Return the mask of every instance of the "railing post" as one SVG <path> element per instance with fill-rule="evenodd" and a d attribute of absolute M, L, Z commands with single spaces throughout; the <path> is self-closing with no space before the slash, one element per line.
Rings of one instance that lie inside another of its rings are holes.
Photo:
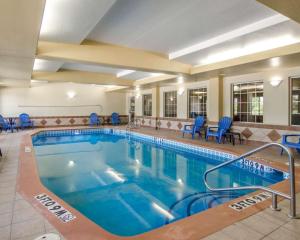
<path fill-rule="evenodd" d="M 276 211 L 280 211 L 282 209 L 278 208 L 278 201 L 277 196 L 278 198 L 277 194 L 273 193 L 272 194 L 272 207 L 271 205 L 272 210 Z"/>
<path fill-rule="evenodd" d="M 290 210 L 289 217 L 292 218 L 296 218 L 296 201 L 295 184 L 295 173 L 294 160 L 293 156 L 289 153 L 289 164 L 290 182 Z"/>

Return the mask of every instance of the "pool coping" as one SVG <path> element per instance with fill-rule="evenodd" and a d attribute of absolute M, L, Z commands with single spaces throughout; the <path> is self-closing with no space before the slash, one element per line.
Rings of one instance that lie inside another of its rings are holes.
<path fill-rule="evenodd" d="M 100 239 L 113 240 L 117 239 L 140 240 L 160 239 L 169 240 L 199 239 L 218 231 L 225 227 L 250 216 L 270 206 L 271 199 L 264 201 L 251 206 L 239 212 L 228 207 L 228 205 L 237 202 L 246 198 L 246 196 L 252 196 L 262 191 L 256 191 L 252 193 L 233 200 L 175 222 L 152 230 L 148 232 L 128 237 L 118 236 L 108 232 L 90 220 L 78 211 L 73 208 L 42 185 L 39 176 L 31 136 L 44 131 L 59 130 L 96 129 L 87 127 L 70 127 L 68 128 L 54 128 L 33 130 L 30 134 L 26 134 L 22 139 L 20 151 L 20 159 L 17 182 L 17 191 L 41 213 L 66 239 Z M 77 217 L 75 220 L 65 223 L 57 218 L 35 199 L 35 196 L 42 193 L 45 193 Z M 282 163 L 274 163 L 260 159 L 252 159 L 255 161 L 267 166 L 278 169 L 282 171 L 287 171 L 288 166 Z M 289 180 L 285 180 L 270 186 L 272 188 L 289 194 Z M 300 169 L 296 167 L 296 191 L 300 192 Z M 206 149 L 221 151 L 229 154 L 240 155 L 232 151 L 224 150 L 205 146 Z M 178 142 L 179 139 L 162 138 Z M 24 151 L 25 147 L 30 147 L 32 151 Z M 201 146 L 189 143 L 184 143 L 190 145 Z M 151 136 L 142 132 L 141 134 Z M 112 128 L 115 129 L 125 129 L 119 128 Z"/>

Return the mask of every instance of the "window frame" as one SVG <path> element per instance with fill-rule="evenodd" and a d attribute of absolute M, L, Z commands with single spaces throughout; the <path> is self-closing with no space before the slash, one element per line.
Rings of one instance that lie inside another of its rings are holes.
<path fill-rule="evenodd" d="M 153 98 L 152 100 L 153 97 L 151 93 L 147 94 L 143 94 L 142 97 L 142 106 L 143 116 L 150 117 L 152 117 L 152 109 L 153 107 L 152 102 Z M 145 97 L 149 97 L 147 96 L 151 96 L 151 105 L 150 109 L 147 109 L 148 112 L 148 110 L 151 111 L 146 113 L 149 113 L 149 115 L 147 114 L 145 114 Z"/>
<path fill-rule="evenodd" d="M 178 98 L 177 95 L 177 90 L 172 90 L 168 91 L 164 91 L 163 94 L 163 116 L 166 118 L 177 118 L 177 113 L 178 105 L 177 107 L 178 103 L 177 98 Z M 176 100 L 176 104 L 174 104 L 175 106 L 176 111 L 175 112 L 175 116 L 166 116 L 166 94 L 168 94 L 169 93 L 175 93 Z"/>
<path fill-rule="evenodd" d="M 290 76 L 288 79 L 288 99 L 289 97 L 288 104 L 288 114 L 289 126 L 291 126 L 300 127 L 300 123 L 299 125 L 292 124 L 292 115 L 293 109 L 292 92 L 293 91 L 292 86 L 293 84 L 292 83 L 293 79 L 298 78 L 300 79 L 300 75 L 296 75 L 294 76 Z"/>
<path fill-rule="evenodd" d="M 235 108 L 234 101 L 234 87 L 235 85 L 252 84 L 260 83 L 263 85 L 263 89 L 262 94 L 263 92 L 263 100 L 264 99 L 264 93 L 265 87 L 264 88 L 265 83 L 264 80 L 256 80 L 254 81 L 236 82 L 231 83 L 231 116 L 234 120 L 234 106 Z M 265 121 L 264 114 L 264 100 L 263 101 L 263 106 L 262 115 L 262 122 L 257 122 L 255 117 L 255 121 L 248 121 L 249 120 L 248 115 L 249 117 L 248 102 L 248 92 L 247 94 L 247 113 L 246 111 L 247 117 L 247 121 L 234 121 L 240 123 L 260 124 L 264 124 L 264 119 Z M 261 116 L 259 115 L 252 115 L 254 116 Z"/>
<path fill-rule="evenodd" d="M 187 89 L 187 118 L 190 119 L 195 119 L 190 117 L 190 91 L 195 90 L 202 89 L 206 89 L 206 96 L 205 109 L 205 113 L 206 115 L 204 116 L 206 120 L 207 119 L 207 115 L 208 103 L 208 87 L 206 86 L 200 86 L 198 87 L 192 87 Z M 202 102 L 201 104 L 203 104 Z"/>

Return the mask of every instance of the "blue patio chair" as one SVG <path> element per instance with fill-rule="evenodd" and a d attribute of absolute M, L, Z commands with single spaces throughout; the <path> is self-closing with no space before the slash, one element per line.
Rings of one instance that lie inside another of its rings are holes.
<path fill-rule="evenodd" d="M 282 135 L 282 144 L 290 148 L 292 148 L 296 149 L 299 154 L 300 152 L 300 134 L 284 134 L 286 135 Z M 288 141 L 289 136 L 290 137 L 294 137 L 298 138 L 298 142 L 292 142 Z M 281 151 L 281 156 L 283 153 L 283 148 Z"/>
<path fill-rule="evenodd" d="M 186 125 L 184 125 L 184 129 L 182 130 L 183 138 L 186 133 L 191 134 L 193 139 L 194 139 L 195 134 L 198 133 L 200 138 L 201 134 L 201 130 L 204 129 L 205 119 L 203 116 L 199 116 L 195 118 L 194 124 Z"/>
<path fill-rule="evenodd" d="M 89 117 L 90 125 L 91 126 L 96 126 L 100 125 L 101 122 L 97 114 L 95 113 L 91 113 Z"/>
<path fill-rule="evenodd" d="M 219 143 L 221 143 L 222 139 L 224 136 L 226 132 L 228 132 L 232 124 L 232 118 L 228 117 L 222 117 L 218 124 L 218 127 L 209 127 L 207 128 L 206 137 L 206 141 L 211 136 L 216 138 L 216 142 Z M 218 129 L 215 131 L 211 130 L 213 129 Z"/>
<path fill-rule="evenodd" d="M 19 124 L 21 129 L 23 129 L 29 127 L 33 128 L 34 126 L 34 122 L 32 120 L 31 121 L 29 115 L 27 113 L 23 113 L 19 115 Z"/>
<path fill-rule="evenodd" d="M 9 130 L 14 131 L 12 130 L 16 129 L 16 123 L 14 119 L 13 118 L 11 124 L 8 120 L 4 119 L 2 115 L 0 115 L 0 124 L 1 130 L 7 131 Z"/>
<path fill-rule="evenodd" d="M 114 112 L 113 112 L 111 116 L 111 123 L 114 125 L 119 125 L 120 123 L 120 118 L 118 113 Z"/>

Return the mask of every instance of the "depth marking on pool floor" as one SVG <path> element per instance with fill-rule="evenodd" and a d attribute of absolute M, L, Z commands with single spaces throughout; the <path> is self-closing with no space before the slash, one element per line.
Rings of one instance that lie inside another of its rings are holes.
<path fill-rule="evenodd" d="M 73 220 L 77 217 L 63 207 L 58 203 L 46 194 L 42 193 L 43 194 L 36 195 L 34 198 L 45 207 L 46 207 L 48 211 L 49 211 L 53 214 L 59 219 L 65 223 Z"/>
<path fill-rule="evenodd" d="M 250 197 L 248 197 L 242 200 L 235 203 L 229 205 L 229 207 L 237 211 L 241 211 L 249 207 L 264 201 L 271 198 L 272 194 L 268 192 L 263 192 L 261 193 L 260 193 Z"/>

